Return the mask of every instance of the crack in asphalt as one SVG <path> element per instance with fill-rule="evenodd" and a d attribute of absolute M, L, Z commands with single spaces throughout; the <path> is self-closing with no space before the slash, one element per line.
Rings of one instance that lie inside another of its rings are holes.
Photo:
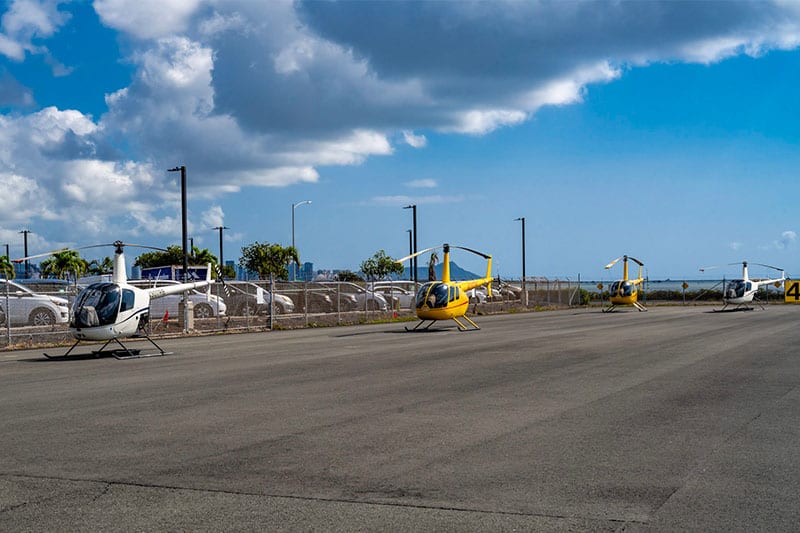
<path fill-rule="evenodd" d="M 102 493 L 93 498 L 93 502 L 98 500 L 110 492 L 113 486 L 141 488 L 148 489 L 180 491 L 239 496 L 278 498 L 301 501 L 328 503 L 337 503 L 383 507 L 389 507 L 435 511 L 443 511 L 489 515 L 570 520 L 584 520 L 598 522 L 605 522 L 621 526 L 628 525 L 647 525 L 646 521 L 631 520 L 611 518 L 603 518 L 514 511 L 502 511 L 463 507 L 438 505 L 430 505 L 396 502 L 380 502 L 347 498 L 331 498 L 285 494 L 277 494 L 190 487 L 119 481 L 46 476 L 27 475 L 10 473 L 0 473 L 0 478 L 10 479 L 14 478 L 19 479 L 59 481 L 77 483 L 101 484 L 106 486 Z M 6 508 L 1 508 L 0 513 L 6 513 L 28 505 L 35 502 L 26 502 Z M 53 496 L 36 502 L 48 501 L 57 498 Z"/>

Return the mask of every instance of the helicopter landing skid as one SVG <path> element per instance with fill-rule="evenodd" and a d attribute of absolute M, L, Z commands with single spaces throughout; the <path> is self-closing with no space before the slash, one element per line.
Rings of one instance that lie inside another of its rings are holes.
<path fill-rule="evenodd" d="M 727 312 L 748 311 L 752 311 L 756 309 L 743 303 L 731 309 L 728 309 L 728 304 L 726 304 L 720 309 L 714 309 L 713 312 Z M 761 310 L 765 310 L 765 307 L 759 303 Z"/>
<path fill-rule="evenodd" d="M 648 310 L 646 307 L 638 302 L 633 302 L 632 304 L 638 311 L 643 312 Z M 609 307 L 601 309 L 602 312 L 605 313 L 613 312 L 617 308 L 617 304 L 611 304 Z"/>
<path fill-rule="evenodd" d="M 454 317 L 451 319 L 457 324 L 459 331 L 471 331 L 480 330 L 480 328 L 475 322 L 465 315 L 461 316 L 473 327 L 471 328 L 467 327 L 457 319 Z M 438 320 L 421 320 L 415 327 L 410 329 L 405 326 L 405 330 L 409 332 L 418 331 L 426 331 Z M 425 322 L 431 322 L 425 326 L 420 328 Z"/>
<path fill-rule="evenodd" d="M 174 352 L 166 352 L 147 335 L 142 335 L 159 351 L 150 353 L 142 353 L 142 350 L 129 348 L 116 338 L 108 340 L 99 350 L 93 350 L 88 354 L 76 354 L 71 357 L 86 357 L 90 355 L 96 358 L 109 355 L 119 360 L 170 355 Z M 65 354 L 59 356 L 55 356 L 44 353 L 42 354 L 49 359 L 65 359 L 69 358 L 72 351 L 82 341 L 78 340 L 69 349 Z M 106 350 L 106 346 L 115 341 L 121 348 Z"/>
<path fill-rule="evenodd" d="M 408 332 L 410 332 L 417 331 L 420 326 L 426 322 L 428 322 L 428 320 L 421 320 L 417 325 L 410 329 L 406 326 L 404 329 Z M 421 329 L 418 330 L 420 331 L 427 330 L 437 321 L 435 320 L 430 320 L 430 322 L 428 325 Z"/>

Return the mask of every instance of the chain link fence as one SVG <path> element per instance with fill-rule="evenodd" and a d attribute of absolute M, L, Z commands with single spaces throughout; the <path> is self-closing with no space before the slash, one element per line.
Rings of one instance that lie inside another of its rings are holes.
<path fill-rule="evenodd" d="M 184 325 L 183 310 L 179 305 L 183 296 L 174 295 L 152 300 L 147 332 L 155 338 L 205 332 L 250 331 L 359 324 L 373 322 L 415 319 L 414 304 L 415 284 L 409 281 L 383 282 L 376 284 L 342 282 L 230 281 L 213 284 L 208 291 L 193 291 L 190 297 L 193 303 L 188 323 Z M 470 301 L 469 314 L 490 314 L 521 310 L 555 309 L 582 306 L 601 306 L 607 304 L 608 293 L 589 284 L 565 278 L 528 277 L 524 280 L 505 280 L 492 282 L 492 297 L 484 287 L 469 291 Z M 29 311 L 31 298 L 18 292 L 0 293 L 0 349 L 65 344 L 73 341 L 67 321 L 59 322 L 51 314 Z M 685 291 L 645 291 L 639 299 L 647 305 L 661 302 L 678 304 L 713 303 L 721 300 L 721 292 L 705 291 L 698 295 Z M 36 294 L 66 298 L 71 306 L 77 293 L 73 290 L 40 291 Z M 782 296 L 776 288 L 760 298 L 763 303 L 780 301 Z"/>

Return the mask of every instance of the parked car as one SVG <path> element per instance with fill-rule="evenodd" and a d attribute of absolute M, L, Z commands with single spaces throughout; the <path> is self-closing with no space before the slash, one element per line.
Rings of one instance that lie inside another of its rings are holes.
<path fill-rule="evenodd" d="M 281 282 L 281 293 L 291 297 L 294 303 L 296 312 L 305 313 L 326 313 L 335 312 L 337 309 L 336 293 L 328 287 L 316 282 Z M 343 303 L 342 310 L 345 310 Z M 306 303 L 308 308 L 306 312 Z"/>
<path fill-rule="evenodd" d="M 11 326 L 29 325 L 38 326 L 47 326 L 69 322 L 69 310 L 67 298 L 37 294 L 25 287 L 12 281 L 0 279 L 0 323 L 5 324 L 8 319 Z M 8 308 L 6 308 L 6 291 L 8 291 Z"/>
<path fill-rule="evenodd" d="M 189 298 L 193 303 L 194 318 L 209 318 L 226 315 L 227 306 L 221 297 L 196 290 L 189 290 Z M 183 297 L 182 294 L 174 294 L 150 300 L 150 315 L 152 319 L 161 318 L 166 312 L 170 316 L 177 317 L 179 312 L 179 304 Z M 132 285 L 143 288 L 156 287 L 180 283 L 173 280 L 127 280 Z"/>
<path fill-rule="evenodd" d="M 225 296 L 225 302 L 228 310 L 226 314 L 234 316 L 246 316 L 269 315 L 271 308 L 271 292 L 251 282 L 241 283 L 226 282 L 228 289 Z M 274 311 L 276 315 L 294 312 L 295 306 L 291 298 L 283 294 L 275 293 Z"/>
<path fill-rule="evenodd" d="M 388 310 L 389 306 L 386 299 L 383 295 L 364 288 L 354 283 L 348 282 L 330 282 L 323 284 L 337 290 L 343 295 L 347 294 L 354 296 L 357 304 L 356 310 L 379 310 L 384 311 Z"/>
<path fill-rule="evenodd" d="M 393 308 L 399 308 L 403 309 L 408 308 L 414 309 L 415 293 L 397 286 L 379 285 L 374 288 L 374 292 L 383 295 L 387 302 L 391 304 Z"/>
<path fill-rule="evenodd" d="M 28 279 L 17 279 L 13 281 L 19 284 L 38 294 L 50 296 L 58 296 L 73 301 L 76 296 L 85 288 L 79 284 L 61 279 L 43 278 L 30 278 Z"/>

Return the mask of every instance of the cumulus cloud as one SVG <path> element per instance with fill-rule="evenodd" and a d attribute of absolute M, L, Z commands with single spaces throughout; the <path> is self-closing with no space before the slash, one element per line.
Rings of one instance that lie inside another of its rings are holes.
<path fill-rule="evenodd" d="M 95 0 L 93 4 L 96 12 L 107 26 L 127 33 L 141 39 L 151 39 L 184 32 L 191 16 L 201 3 L 200 0 L 137 0 L 133 2 L 126 0 Z"/>

